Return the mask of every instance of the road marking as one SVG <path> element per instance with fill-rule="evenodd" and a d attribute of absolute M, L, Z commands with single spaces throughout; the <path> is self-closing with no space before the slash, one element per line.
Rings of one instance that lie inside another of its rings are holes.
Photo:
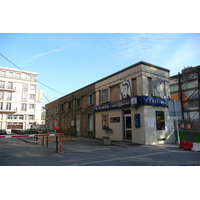
<path fill-rule="evenodd" d="M 156 155 L 165 154 L 175 152 L 177 151 L 169 151 L 165 152 L 167 151 L 163 152 L 153 153 L 148 154 L 133 156 L 119 158 L 106 160 L 96 161 L 90 162 L 80 163 L 72 165 L 73 166 L 81 166 L 93 164 L 103 163 L 117 161 L 129 159 L 140 157 L 146 157 Z"/>

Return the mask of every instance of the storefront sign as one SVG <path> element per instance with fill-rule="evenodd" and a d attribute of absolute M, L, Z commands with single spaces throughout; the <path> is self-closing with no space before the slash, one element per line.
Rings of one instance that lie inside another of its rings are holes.
<path fill-rule="evenodd" d="M 168 107 L 168 99 L 164 99 L 156 97 L 144 96 L 139 96 L 138 99 L 138 104 L 141 105 L 148 105 L 161 106 Z"/>
<path fill-rule="evenodd" d="M 116 109 L 120 108 L 131 107 L 131 99 L 127 99 L 119 101 L 106 104 L 100 105 L 95 107 L 94 110 L 95 112 L 109 110 Z"/>
<path fill-rule="evenodd" d="M 142 105 L 146 105 L 161 106 L 168 107 L 168 99 L 164 99 L 156 97 L 144 96 L 135 96 L 128 99 L 126 99 L 119 101 L 110 103 L 97 106 L 94 109 L 95 112 L 116 109 L 128 107 L 134 107 Z"/>

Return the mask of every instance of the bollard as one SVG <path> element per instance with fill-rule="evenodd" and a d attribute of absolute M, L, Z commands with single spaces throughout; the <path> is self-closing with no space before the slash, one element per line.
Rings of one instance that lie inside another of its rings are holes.
<path fill-rule="evenodd" d="M 56 152 L 58 152 L 58 136 L 56 136 Z"/>
<path fill-rule="evenodd" d="M 44 135 L 42 138 L 42 146 L 44 146 Z"/>
<path fill-rule="evenodd" d="M 60 138 L 60 154 L 62 151 L 62 137 L 63 133 L 61 133 Z"/>
<path fill-rule="evenodd" d="M 46 147 L 48 147 L 48 137 L 47 135 L 46 143 Z"/>

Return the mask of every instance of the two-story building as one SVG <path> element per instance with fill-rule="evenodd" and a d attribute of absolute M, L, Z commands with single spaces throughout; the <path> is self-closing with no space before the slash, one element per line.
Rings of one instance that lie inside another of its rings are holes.
<path fill-rule="evenodd" d="M 60 125 L 62 129 L 66 131 L 71 130 L 78 136 L 101 138 L 106 135 L 104 133 L 105 126 L 113 129 L 114 133 L 111 137 L 112 140 L 121 141 L 130 141 L 134 143 L 145 144 L 158 144 L 175 142 L 173 119 L 169 117 L 168 104 L 168 98 L 170 94 L 169 87 L 169 70 L 152 64 L 141 61 L 93 83 L 46 105 L 47 114 L 46 121 L 46 129 L 53 129 L 53 126 Z"/>

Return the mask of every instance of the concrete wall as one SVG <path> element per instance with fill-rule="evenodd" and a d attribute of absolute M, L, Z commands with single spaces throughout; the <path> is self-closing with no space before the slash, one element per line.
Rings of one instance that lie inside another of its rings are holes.
<path fill-rule="evenodd" d="M 123 121 L 122 114 L 120 109 L 116 109 L 118 110 L 113 110 L 102 112 L 96 112 L 95 116 L 97 117 L 95 118 L 96 126 L 95 124 L 96 130 L 96 138 L 98 138 L 102 139 L 105 135 L 104 130 L 102 130 L 102 115 L 107 115 L 108 113 L 108 118 L 109 124 L 108 122 L 109 128 L 113 129 L 114 133 L 115 134 L 111 135 L 110 139 L 113 140 L 119 141 L 123 141 Z M 110 120 L 111 117 L 120 117 L 120 122 L 111 123 Z"/>

